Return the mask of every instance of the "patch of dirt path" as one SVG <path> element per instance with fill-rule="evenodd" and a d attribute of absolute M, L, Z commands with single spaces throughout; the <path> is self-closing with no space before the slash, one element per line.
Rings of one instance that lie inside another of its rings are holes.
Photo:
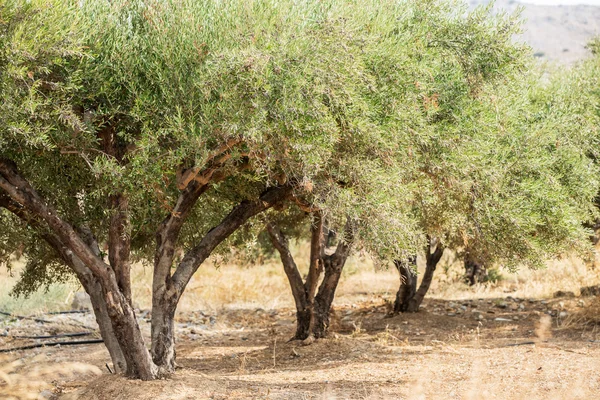
<path fill-rule="evenodd" d="M 223 312 L 216 316 L 199 318 L 197 313 L 180 315 L 178 325 L 178 372 L 170 379 L 149 382 L 135 381 L 109 374 L 104 367 L 109 357 L 101 344 L 68 348 L 47 348 L 14 353 L 13 357 L 27 359 L 44 354 L 48 361 L 62 362 L 77 361 L 90 363 L 102 367 L 106 374 L 99 376 L 55 377 L 54 391 L 59 399 L 113 400 L 246 399 L 594 399 L 600 398 L 600 336 L 595 326 L 580 326 L 569 322 L 582 301 L 578 298 L 538 300 L 508 298 L 455 301 L 428 300 L 420 313 L 388 317 L 385 303 L 364 302 L 335 310 L 331 337 L 305 346 L 298 342 L 287 342 L 294 329 L 293 310 L 239 310 Z M 540 329 L 547 330 L 540 339 Z M 540 323 L 541 318 L 546 318 L 546 325 Z"/>

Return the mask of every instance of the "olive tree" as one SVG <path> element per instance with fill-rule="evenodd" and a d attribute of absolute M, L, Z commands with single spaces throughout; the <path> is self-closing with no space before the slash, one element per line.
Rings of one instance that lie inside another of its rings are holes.
<path fill-rule="evenodd" d="M 460 135 L 452 144 L 453 148 L 438 147 L 439 152 L 425 162 L 422 170 L 431 171 L 431 161 L 444 163 L 437 173 L 421 175 L 423 190 L 419 198 L 418 215 L 426 232 L 439 240 L 442 246 L 467 250 L 470 259 L 496 263 L 513 270 L 519 267 L 543 267 L 545 260 L 575 251 L 587 253 L 587 231 L 581 223 L 591 220 L 594 213 L 592 202 L 597 191 L 598 171 L 592 160 L 585 155 L 594 154 L 598 133 L 591 114 L 594 110 L 581 94 L 584 86 L 577 73 L 558 73 L 551 79 L 532 66 L 528 72 L 517 75 L 510 85 L 485 87 L 478 96 L 478 102 L 462 111 L 465 122 L 451 130 Z M 417 311 L 431 282 L 436 264 L 428 262 L 419 290 L 415 294 L 416 278 L 409 278 L 401 285 L 396 305 L 396 311 Z M 405 264 L 400 269 L 403 276 L 413 276 L 414 271 Z M 428 261 L 432 253 L 427 252 Z"/>
<path fill-rule="evenodd" d="M 505 154 L 510 148 L 522 144 L 535 147 L 523 133 L 524 126 L 508 126 L 517 113 L 498 109 L 497 98 L 511 93 L 516 102 L 518 96 L 527 96 L 527 88 L 520 83 L 528 66 L 529 49 L 512 38 L 519 28 L 518 15 L 492 15 L 488 6 L 470 12 L 453 2 L 387 2 L 375 4 L 363 2 L 351 13 L 361 21 L 369 21 L 369 32 L 374 34 L 356 54 L 364 59 L 364 74 L 371 77 L 372 93 L 369 98 L 374 115 L 373 123 L 379 125 L 390 146 L 385 156 L 387 177 L 380 176 L 372 183 L 386 188 L 370 192 L 377 197 L 377 218 L 367 212 L 354 214 L 354 230 L 341 235 L 352 239 L 351 244 L 365 248 L 378 257 L 388 259 L 401 255 L 395 261 L 403 281 L 396 300 L 396 311 L 417 310 L 431 283 L 434 271 L 446 246 L 473 247 L 471 257 L 495 255 L 499 258 L 540 260 L 563 249 L 554 243 L 565 244 L 581 236 L 583 231 L 572 228 L 571 219 L 579 221 L 588 217 L 585 201 L 589 201 L 589 190 L 576 193 L 568 186 L 563 198 L 552 193 L 557 187 L 549 187 L 544 195 L 559 205 L 561 201 L 577 200 L 577 206 L 568 210 L 557 225 L 575 235 L 571 237 L 563 231 L 547 235 L 535 250 L 523 245 L 524 238 L 542 228 L 531 226 L 540 213 L 538 199 L 532 199 L 523 187 L 510 188 L 500 199 L 493 179 L 504 171 L 509 172 L 507 180 L 517 182 L 532 164 L 542 165 L 539 152 L 530 153 L 533 164 L 526 160 L 507 171 Z M 326 334 L 316 292 L 320 275 L 325 268 L 325 277 L 318 290 L 333 294 L 348 253 L 348 243 L 327 252 L 326 220 L 318 203 L 308 201 L 313 222 L 310 231 L 311 252 L 306 282 L 302 280 L 288 246 L 289 236 L 298 238 L 298 231 L 292 225 L 300 223 L 293 212 L 287 221 L 268 221 L 267 230 L 274 246 L 279 251 L 296 303 L 298 324 L 295 338 L 304 339 L 312 332 L 317 338 Z M 500 203 L 496 218 L 508 221 L 527 209 L 528 214 L 522 217 L 529 224 L 513 232 L 503 231 L 507 225 L 491 225 L 485 233 L 479 227 L 483 218 L 489 224 L 490 213 L 475 214 L 476 208 L 490 205 Z M 425 249 L 427 268 L 420 289 L 409 262 L 420 249 Z M 535 184 L 558 178 L 560 173 L 546 169 Z M 326 266 L 333 260 L 338 267 L 333 279 L 328 279 Z M 580 169 L 587 167 L 580 160 L 573 158 L 565 161 Z M 509 207 L 517 198 L 525 202 L 520 211 Z M 396 236 L 400 226 L 413 230 L 410 235 Z M 494 146 L 495 154 L 488 155 L 490 143 Z M 366 203 L 359 208 L 367 211 L 370 205 Z M 542 140 L 552 141 L 553 137 L 544 135 Z M 583 174 L 577 178 L 588 179 L 592 176 Z M 338 222 L 337 233 L 344 230 Z"/>
<path fill-rule="evenodd" d="M 309 198 L 327 211 L 352 218 L 371 187 L 377 187 L 385 173 L 371 174 L 367 168 L 383 172 L 391 139 L 372 111 L 370 75 L 365 75 L 361 48 L 376 38 L 338 2 L 116 1 L 85 2 L 11 0 L 1 4 L 0 137 L 0 202 L 3 222 L 1 246 L 3 258 L 16 246 L 24 244 L 29 260 L 24 277 L 50 279 L 68 270 L 78 278 L 91 297 L 95 314 L 116 370 L 141 379 L 155 379 L 175 368 L 174 312 L 188 282 L 205 259 L 254 216 L 289 199 Z M 137 322 L 132 302 L 130 268 L 134 260 L 153 263 L 151 350 L 147 349 Z M 180 260 L 175 257 L 177 248 L 184 251 Z"/>

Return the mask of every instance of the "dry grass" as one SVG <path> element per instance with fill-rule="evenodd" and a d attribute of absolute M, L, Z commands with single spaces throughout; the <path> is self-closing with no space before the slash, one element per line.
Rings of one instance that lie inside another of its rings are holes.
<path fill-rule="evenodd" d="M 442 262 L 451 263 L 446 272 L 443 264 L 436 276 L 430 292 L 432 297 L 452 300 L 470 298 L 492 298 L 505 297 L 509 294 L 514 297 L 525 298 L 550 298 L 557 291 L 569 291 L 578 296 L 581 287 L 600 283 L 600 270 L 595 270 L 587 266 L 585 262 L 574 256 L 566 257 L 560 260 L 552 260 L 547 262 L 546 268 L 535 270 L 524 268 L 514 273 L 506 270 L 500 269 L 501 274 L 503 279 L 496 283 L 479 284 L 469 288 L 461 281 L 462 265 L 446 255 Z"/>
<path fill-rule="evenodd" d="M 234 262 L 220 263 L 217 269 L 214 261 L 209 261 L 199 269 L 186 290 L 179 307 L 180 311 L 250 308 L 276 309 L 294 307 L 288 283 L 278 258 L 271 258 L 257 265 L 240 265 Z M 461 278 L 464 270 L 461 262 L 457 261 L 452 253 L 448 252 L 442 260 L 436 272 L 428 297 L 451 300 L 481 298 L 503 298 L 509 295 L 522 298 L 549 298 L 557 291 L 571 291 L 577 296 L 581 287 L 600 283 L 600 270 L 591 269 L 581 260 L 575 257 L 566 257 L 561 260 L 548 261 L 546 269 L 532 270 L 524 268 L 514 273 L 500 268 L 502 279 L 495 283 L 478 284 L 472 287 L 467 286 Z M 348 306 L 365 301 L 393 300 L 399 284 L 398 272 L 394 269 L 377 266 L 369 256 L 357 254 L 348 259 L 336 296 L 335 305 Z M 150 307 L 151 291 L 151 268 L 139 266 L 134 269 L 134 297 L 142 308 Z M 309 249 L 307 244 L 293 246 L 292 251 L 302 274 L 306 273 Z M 423 273 L 424 265 L 419 260 L 419 270 Z"/>
<path fill-rule="evenodd" d="M 234 261 L 217 263 L 212 259 L 201 266 L 186 290 L 179 307 L 180 311 L 260 308 L 267 309 L 292 308 L 293 303 L 289 287 L 279 259 L 274 257 L 256 265 L 242 265 Z M 515 273 L 500 269 L 503 279 L 496 283 L 486 283 L 468 287 L 462 280 L 463 268 L 451 252 L 447 252 L 440 263 L 428 297 L 451 300 L 479 298 L 502 298 L 508 295 L 524 298 L 549 298 L 558 290 L 574 292 L 578 296 L 580 287 L 600 284 L 600 270 L 589 269 L 581 259 L 573 257 L 547 262 L 547 268 L 539 270 L 523 269 Z M 393 300 L 399 284 L 398 272 L 393 268 L 383 268 L 374 264 L 373 260 L 363 254 L 356 254 L 348 260 L 336 296 L 336 305 L 347 306 L 364 301 Z M 68 309 L 75 290 L 81 290 L 77 284 L 65 284 L 53 285 L 46 291 L 40 290 L 27 299 L 16 299 L 8 295 L 18 276 L 9 276 L 2 267 L 0 271 L 0 279 L 5 283 L 0 290 L 0 303 L 3 309 L 13 312 L 30 313 Z M 151 307 L 151 267 L 138 264 L 132 269 L 133 299 L 140 308 L 147 309 Z M 293 245 L 292 251 L 302 274 L 308 270 L 309 247 L 307 243 Z M 418 267 L 422 272 L 424 268 L 421 260 Z"/>
<path fill-rule="evenodd" d="M 0 281 L 2 284 L 0 287 L 0 307 L 3 311 L 27 314 L 43 313 L 49 311 L 59 311 L 69 309 L 73 296 L 76 291 L 81 290 L 81 286 L 73 280 L 72 282 L 52 285 L 48 288 L 39 290 L 33 293 L 28 297 L 15 297 L 10 295 L 10 291 L 18 281 L 19 275 L 23 267 L 23 263 L 15 262 L 13 272 L 9 273 L 3 265 L 0 265 Z"/>
<path fill-rule="evenodd" d="M 0 398 L 8 400 L 17 400 L 46 399 L 47 397 L 42 396 L 42 392 L 52 393 L 56 386 L 50 383 L 49 380 L 71 378 L 77 375 L 101 375 L 101 370 L 97 367 L 92 365 L 76 362 L 61 363 L 57 364 L 54 360 L 50 360 L 46 355 L 41 354 L 25 361 L 23 358 L 14 360 L 6 356 L 0 357 Z"/>

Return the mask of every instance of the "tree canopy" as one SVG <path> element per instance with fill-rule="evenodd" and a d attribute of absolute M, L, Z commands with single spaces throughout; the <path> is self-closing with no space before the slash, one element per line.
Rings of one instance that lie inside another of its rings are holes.
<path fill-rule="evenodd" d="M 470 12 L 459 1 L 218 1 L 214 0 L 122 1 L 7 0 L 0 5 L 0 186 L 0 258 L 6 262 L 14 249 L 22 245 L 29 261 L 19 292 L 74 272 L 91 296 L 103 335 L 116 337 L 110 353 L 129 375 L 149 379 L 174 370 L 173 315 L 187 283 L 208 256 L 257 232 L 251 218 L 273 208 L 278 212 L 290 204 L 317 211 L 339 230 L 352 220 L 354 242 L 383 259 L 397 259 L 417 252 L 434 236 L 445 246 L 469 246 L 479 253 L 507 263 L 535 265 L 582 242 L 587 233 L 581 222 L 591 219 L 591 202 L 597 190 L 597 170 L 590 157 L 598 128 L 587 123 L 588 108 L 575 101 L 577 87 L 554 82 L 541 85 L 539 75 L 523 73 L 530 68 L 528 47 L 511 40 L 519 28 L 518 15 L 492 14 L 490 6 Z M 151 355 L 145 348 L 132 306 L 129 270 L 134 259 L 154 264 Z M 174 257 L 177 249 L 183 249 L 181 260 Z"/>

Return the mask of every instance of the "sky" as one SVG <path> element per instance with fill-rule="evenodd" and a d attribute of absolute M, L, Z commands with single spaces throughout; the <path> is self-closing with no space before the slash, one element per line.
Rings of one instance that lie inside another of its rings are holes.
<path fill-rule="evenodd" d="M 577 5 L 581 4 L 590 5 L 600 6 L 600 0 L 519 0 L 520 3 L 534 4 L 539 5 Z"/>

